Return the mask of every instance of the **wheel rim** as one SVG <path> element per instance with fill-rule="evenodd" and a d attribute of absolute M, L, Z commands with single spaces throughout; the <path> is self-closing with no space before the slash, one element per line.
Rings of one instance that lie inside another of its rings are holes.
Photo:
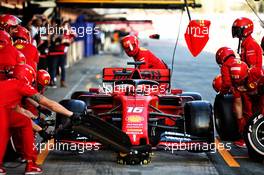
<path fill-rule="evenodd" d="M 261 146 L 264 147 L 264 121 L 262 121 L 258 126 L 256 129 L 256 139 Z"/>

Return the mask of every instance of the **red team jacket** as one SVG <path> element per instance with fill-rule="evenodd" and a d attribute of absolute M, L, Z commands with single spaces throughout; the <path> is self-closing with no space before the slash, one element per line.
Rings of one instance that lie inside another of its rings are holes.
<path fill-rule="evenodd" d="M 32 44 L 21 41 L 17 41 L 14 45 L 21 53 L 23 53 L 26 59 L 26 64 L 30 65 L 35 71 L 36 73 L 37 71 L 37 65 L 39 61 L 39 53 L 36 47 L 33 45 Z"/>
<path fill-rule="evenodd" d="M 140 69 L 168 69 L 167 65 L 159 58 L 155 56 L 152 52 L 144 48 L 140 48 L 138 53 L 134 58 L 135 61 L 138 61 L 145 62 L 145 64 L 139 66 Z"/>
<path fill-rule="evenodd" d="M 26 60 L 25 61 L 25 56 L 20 52 L 12 45 L 7 45 L 2 48 L 0 46 L 0 80 L 2 80 L 6 79 L 6 74 L 3 72 L 6 70 L 8 70 L 14 66 L 18 64 L 24 64 Z"/>
<path fill-rule="evenodd" d="M 231 69 L 233 62 L 237 59 L 234 57 L 230 57 L 226 62 L 225 61 L 221 67 L 222 82 L 221 93 L 225 94 L 228 93 L 228 92 L 232 86 L 232 83 L 230 73 L 230 67 Z"/>
<path fill-rule="evenodd" d="M 249 67 L 254 67 L 262 68 L 262 50 L 258 43 L 253 39 L 251 35 L 244 40 L 243 41 L 241 45 L 241 55 L 240 53 L 241 60 L 247 63 Z"/>

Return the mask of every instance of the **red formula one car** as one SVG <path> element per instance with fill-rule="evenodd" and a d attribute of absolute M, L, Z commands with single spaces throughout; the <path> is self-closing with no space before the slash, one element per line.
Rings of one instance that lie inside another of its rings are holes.
<path fill-rule="evenodd" d="M 153 148 L 160 150 L 174 151 L 178 150 L 201 151 L 211 151 L 209 145 L 214 142 L 214 131 L 212 107 L 209 102 L 203 101 L 199 93 L 182 92 L 180 89 L 170 89 L 170 76 L 171 74 L 169 69 L 138 69 L 137 66 L 144 63 L 139 62 L 133 62 L 134 68 L 105 68 L 103 71 L 103 80 L 104 84 L 99 88 L 91 88 L 88 92 L 84 91 L 73 92 L 71 100 L 64 100 L 60 102 L 63 106 L 73 111 L 78 112 L 88 111 L 87 115 L 83 116 L 81 120 L 77 121 L 72 121 L 70 125 L 65 124 L 69 120 L 58 114 L 56 117 L 56 129 L 66 125 L 65 129 L 61 130 L 56 134 L 55 141 L 57 144 L 88 143 L 101 147 L 111 149 L 118 152 L 117 162 L 123 164 L 146 164 L 150 162 L 150 158 Z"/>

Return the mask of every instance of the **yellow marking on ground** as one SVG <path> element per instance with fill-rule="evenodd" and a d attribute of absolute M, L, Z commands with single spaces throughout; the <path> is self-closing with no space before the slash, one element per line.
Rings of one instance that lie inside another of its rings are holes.
<path fill-rule="evenodd" d="M 240 165 L 234 158 L 230 153 L 229 151 L 224 148 L 225 149 L 218 149 L 219 147 L 222 148 L 222 146 L 219 146 L 220 142 L 217 138 L 215 139 L 216 147 L 219 153 L 228 165 L 230 167 L 240 167 Z"/>
<path fill-rule="evenodd" d="M 49 153 L 49 151 L 48 146 L 50 149 L 54 144 L 54 139 L 51 139 L 47 144 L 46 142 L 44 149 L 45 148 L 42 152 L 41 150 L 41 152 L 38 156 L 37 159 L 36 164 L 40 165 L 44 165 L 42 164 L 46 161 L 45 160 L 47 157 Z M 47 145 L 49 143 L 49 144 L 47 147 Z"/>

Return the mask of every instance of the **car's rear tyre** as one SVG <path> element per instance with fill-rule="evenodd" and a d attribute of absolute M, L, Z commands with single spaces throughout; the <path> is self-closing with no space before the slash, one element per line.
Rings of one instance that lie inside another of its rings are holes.
<path fill-rule="evenodd" d="M 245 128 L 244 134 L 244 138 L 248 149 L 248 153 L 251 159 L 260 162 L 264 160 L 264 117 L 262 114 L 258 113 L 257 113 L 251 117 L 248 122 L 248 123 Z"/>
<path fill-rule="evenodd" d="M 89 95 L 93 94 L 93 93 L 86 91 L 77 91 L 73 93 L 72 92 L 71 99 L 78 99 L 80 96 L 85 95 Z"/>
<path fill-rule="evenodd" d="M 184 108 L 184 112 L 186 128 L 186 132 L 192 136 L 201 137 L 201 138 L 205 138 L 207 143 L 213 143 L 214 141 L 214 130 L 213 117 L 212 106 L 209 102 L 205 101 L 190 101 L 185 104 Z"/>
<path fill-rule="evenodd" d="M 216 129 L 222 141 L 233 141 L 237 140 L 241 137 L 239 133 L 236 119 L 235 115 L 233 111 L 233 96 L 228 94 L 229 95 L 225 95 L 220 94 L 216 95 L 214 105 L 214 112 Z"/>

